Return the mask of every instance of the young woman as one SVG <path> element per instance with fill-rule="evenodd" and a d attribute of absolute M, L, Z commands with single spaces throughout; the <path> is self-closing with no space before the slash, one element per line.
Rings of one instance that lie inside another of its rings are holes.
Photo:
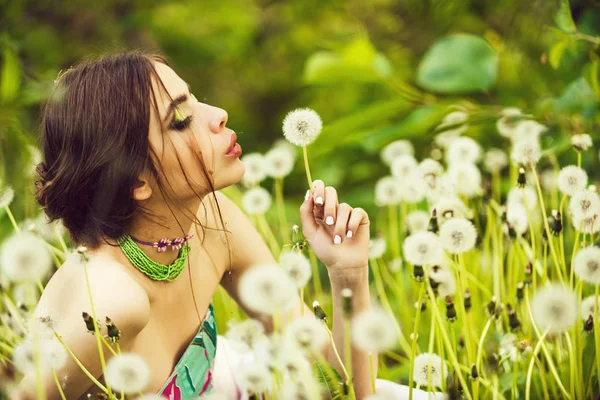
<path fill-rule="evenodd" d="M 270 332 L 272 319 L 249 311 L 238 299 L 240 277 L 255 265 L 276 262 L 266 245 L 242 211 L 219 190 L 240 181 L 244 173 L 235 133 L 227 127 L 227 111 L 198 101 L 187 84 L 168 65 L 163 57 L 139 52 L 128 52 L 85 61 L 60 76 L 43 112 L 41 131 L 42 163 L 38 166 L 37 199 L 51 219 L 61 219 L 76 244 L 87 246 L 87 270 L 97 317 L 109 316 L 122 332 L 121 350 L 140 354 L 150 366 L 151 378 L 145 393 L 157 393 L 173 399 L 176 392 L 185 398 L 214 390 L 211 370 L 216 350 L 214 323 L 211 300 L 220 283 L 250 316 L 263 322 Z M 359 312 L 370 307 L 368 283 L 369 218 L 363 210 L 338 201 L 336 189 L 316 180 L 300 207 L 302 231 L 319 259 L 327 266 L 333 294 L 333 331 L 337 349 L 343 353 L 344 346 L 341 323 L 341 289 L 352 288 L 354 311 Z M 81 317 L 83 311 L 91 312 L 85 273 L 76 253 L 57 270 L 44 290 L 37 310 L 48 310 L 56 316 L 54 329 L 93 375 L 103 382 L 101 365 L 95 338 L 85 331 Z M 69 362 L 57 372 L 67 399 L 85 399 L 87 394 L 99 391 L 69 357 Z M 368 354 L 353 348 L 353 374 L 357 399 L 371 393 Z M 51 375 L 43 381 L 50 399 L 60 398 Z M 204 342 L 202 352 L 194 353 L 190 344 L 200 334 Z M 19 386 L 23 389 L 35 387 L 35 376 L 26 376 Z M 339 368 L 329 344 L 322 351 L 333 365 Z M 195 367 L 189 370 L 188 362 L 194 361 Z"/>

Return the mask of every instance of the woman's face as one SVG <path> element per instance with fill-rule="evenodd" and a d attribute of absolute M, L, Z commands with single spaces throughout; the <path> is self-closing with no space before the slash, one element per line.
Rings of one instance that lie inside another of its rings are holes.
<path fill-rule="evenodd" d="M 169 66 L 156 61 L 155 69 L 163 84 L 173 101 L 170 100 L 158 82 L 153 81 L 153 88 L 158 105 L 159 117 L 155 115 L 154 107 L 151 107 L 149 141 L 158 156 L 167 181 L 167 189 L 180 200 L 185 200 L 195 196 L 194 191 L 202 194 L 211 190 L 207 180 L 211 180 L 216 191 L 240 181 L 244 173 L 244 165 L 239 159 L 241 148 L 236 142 L 236 133 L 226 127 L 228 115 L 225 110 L 200 102 L 194 97 L 188 84 L 181 79 Z M 208 177 L 203 171 L 198 159 L 203 160 Z M 186 175 L 194 190 L 190 188 L 185 177 Z M 167 134 L 168 138 L 162 136 Z"/>

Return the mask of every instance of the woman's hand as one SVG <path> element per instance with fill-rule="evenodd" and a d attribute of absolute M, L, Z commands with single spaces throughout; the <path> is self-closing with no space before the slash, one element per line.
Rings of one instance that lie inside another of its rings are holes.
<path fill-rule="evenodd" d="M 330 273 L 350 272 L 350 269 L 365 269 L 368 265 L 368 250 L 370 235 L 369 227 L 370 223 L 367 213 L 361 208 L 354 208 L 346 203 L 339 204 L 337 192 L 332 186 L 325 187 L 323 181 L 317 179 L 313 184 L 313 192 L 308 191 L 304 202 L 300 208 L 303 235 L 308 241 L 316 255 L 328 268 Z"/>

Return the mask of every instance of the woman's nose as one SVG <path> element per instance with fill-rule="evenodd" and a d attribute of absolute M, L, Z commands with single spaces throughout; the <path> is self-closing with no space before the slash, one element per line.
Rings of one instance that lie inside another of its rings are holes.
<path fill-rule="evenodd" d="M 226 125 L 228 118 L 228 113 L 224 110 L 218 107 L 214 107 L 213 115 L 209 124 L 210 130 L 214 133 L 220 133 Z"/>

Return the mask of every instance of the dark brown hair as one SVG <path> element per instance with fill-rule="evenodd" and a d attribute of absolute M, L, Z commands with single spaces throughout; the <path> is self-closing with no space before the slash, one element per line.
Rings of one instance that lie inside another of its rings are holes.
<path fill-rule="evenodd" d="M 168 204 L 180 206 L 167 191 L 158 171 L 162 169 L 148 138 L 152 106 L 158 119 L 158 106 L 152 86 L 153 77 L 165 89 L 154 68 L 155 61 L 169 65 L 163 56 L 139 51 L 104 55 L 95 59 L 84 60 L 57 78 L 53 92 L 43 107 L 40 138 L 43 161 L 37 167 L 39 179 L 36 183 L 36 199 L 43 208 L 51 221 L 61 219 L 75 243 L 95 248 L 108 238 L 115 239 L 126 231 L 136 212 L 149 213 L 133 197 L 133 190 L 140 174 L 147 168 L 152 174 Z M 215 191 L 203 161 L 199 156 L 198 160 L 210 188 Z M 188 210 L 191 218 L 200 225 L 195 212 Z"/>

